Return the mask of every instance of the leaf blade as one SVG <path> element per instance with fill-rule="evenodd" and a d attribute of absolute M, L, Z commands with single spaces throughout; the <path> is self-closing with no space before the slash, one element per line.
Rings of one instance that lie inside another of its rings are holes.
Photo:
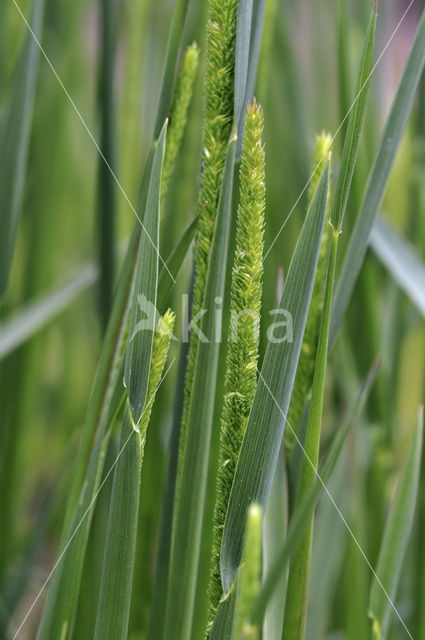
<path fill-rule="evenodd" d="M 352 234 L 337 287 L 333 309 L 330 336 L 331 344 L 341 323 L 350 299 L 367 250 L 374 221 L 379 211 L 398 147 L 410 113 L 425 62 L 425 10 L 421 18 L 416 34 L 415 39 L 384 129 L 365 192 L 362 205 Z"/>
<path fill-rule="evenodd" d="M 148 381 L 149 369 L 148 363 L 140 358 L 140 354 L 145 354 L 147 358 L 152 349 L 153 335 L 156 324 L 156 316 L 148 317 L 147 322 L 151 329 L 147 331 L 139 329 L 144 320 L 144 312 L 139 295 L 156 310 L 159 269 L 159 225 L 161 178 L 164 156 L 167 125 L 166 120 L 159 137 L 153 160 L 151 177 L 148 190 L 136 270 L 134 289 L 137 295 L 133 296 L 133 301 L 130 322 L 129 344 L 126 354 L 125 363 L 124 382 L 129 398 L 133 421 L 137 424 L 140 418 L 144 405 Z"/>
<path fill-rule="evenodd" d="M 369 605 L 369 615 L 373 623 L 373 635 L 375 639 L 383 640 L 387 637 L 391 613 L 395 610 L 394 602 L 398 583 L 409 538 L 414 514 L 418 490 L 423 439 L 423 406 L 419 410 L 415 429 L 401 474 L 396 493 L 387 522 L 378 560 L 375 576 L 371 587 Z"/>
<path fill-rule="evenodd" d="M 380 217 L 378 217 L 373 228 L 371 238 L 371 247 L 378 258 L 387 269 L 390 274 L 410 299 L 420 313 L 425 317 L 425 266 L 412 246 L 388 223 Z"/>

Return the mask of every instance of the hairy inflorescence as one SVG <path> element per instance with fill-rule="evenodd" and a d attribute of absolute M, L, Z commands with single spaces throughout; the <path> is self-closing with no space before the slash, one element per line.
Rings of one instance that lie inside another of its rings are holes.
<path fill-rule="evenodd" d="M 209 622 L 213 620 L 222 592 L 220 573 L 220 550 L 227 507 L 240 448 L 255 392 L 257 377 L 258 345 L 262 287 L 262 273 L 265 197 L 265 165 L 264 150 L 261 140 L 263 128 L 263 115 L 261 107 L 255 103 L 247 109 L 240 174 L 240 201 L 238 210 L 235 253 L 231 289 L 231 323 L 226 364 L 225 393 L 221 424 L 218 477 L 213 529 L 213 541 L 209 593 Z"/>
<path fill-rule="evenodd" d="M 208 260 L 214 232 L 216 215 L 227 148 L 232 129 L 234 110 L 234 86 L 237 0 L 210 0 L 207 28 L 207 58 L 204 91 L 203 155 L 200 200 L 200 214 L 195 251 L 195 273 L 193 289 L 192 316 L 196 315 L 202 306 L 208 268 Z M 185 395 L 180 440 L 180 452 L 177 479 L 177 487 L 179 486 L 181 467 L 186 439 L 186 430 L 195 364 L 198 338 L 192 331 L 190 341 L 185 380 Z"/>
<path fill-rule="evenodd" d="M 164 315 L 159 318 L 153 340 L 151 362 L 150 366 L 148 384 L 145 403 L 137 429 L 140 435 L 142 447 L 142 453 L 146 437 L 146 433 L 151 413 L 157 390 L 160 384 L 169 349 L 175 321 L 175 314 L 172 310 L 168 309 Z"/>

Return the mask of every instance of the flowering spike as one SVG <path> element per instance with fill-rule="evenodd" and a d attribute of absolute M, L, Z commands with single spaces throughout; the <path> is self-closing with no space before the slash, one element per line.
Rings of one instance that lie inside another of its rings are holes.
<path fill-rule="evenodd" d="M 209 591 L 209 623 L 213 620 L 222 592 L 220 573 L 220 554 L 222 534 L 228 502 L 239 452 L 255 392 L 257 377 L 258 345 L 262 287 L 262 268 L 265 199 L 265 165 L 264 150 L 261 140 L 263 128 L 263 111 L 255 101 L 247 108 L 240 174 L 240 200 L 237 219 L 236 241 L 231 290 L 231 321 L 226 368 L 224 405 L 222 410 L 217 491 L 213 527 L 213 545 Z"/>

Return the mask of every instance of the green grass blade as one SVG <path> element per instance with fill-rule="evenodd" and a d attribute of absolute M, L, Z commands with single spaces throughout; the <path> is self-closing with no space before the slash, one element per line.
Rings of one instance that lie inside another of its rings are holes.
<path fill-rule="evenodd" d="M 319 457 L 328 349 L 329 330 L 336 265 L 339 231 L 331 225 L 331 243 L 326 280 L 323 302 L 323 307 L 314 372 L 312 390 L 304 449 L 298 499 L 301 502 L 315 482 Z M 312 514 L 306 530 L 291 563 L 287 589 L 283 637 L 293 640 L 305 636 L 305 629 L 310 571 L 314 518 Z"/>
<path fill-rule="evenodd" d="M 99 487 L 103 470 L 103 462 L 105 458 L 112 426 L 124 403 L 125 393 L 120 380 L 111 395 L 107 405 L 104 409 L 99 429 L 85 476 L 85 484 L 79 500 L 64 529 L 63 539 L 56 562 L 53 569 L 53 575 L 46 604 L 44 608 L 37 635 L 37 640 L 42 640 L 54 637 L 60 637 L 64 640 L 70 640 L 72 636 L 84 559 L 97 491 Z"/>
<path fill-rule="evenodd" d="M 65 633 L 64 639 L 71 637 L 80 584 L 82 569 L 95 498 L 102 474 L 104 458 L 108 442 L 112 418 L 116 411 L 116 395 L 120 395 L 122 380 L 123 343 L 128 331 L 128 310 L 137 261 L 140 233 L 139 222 L 131 237 L 118 288 L 90 400 L 73 479 L 73 484 L 68 502 L 59 554 L 51 585 L 47 602 L 41 620 L 37 637 L 40 640 Z M 154 154 L 147 166 L 140 202 L 140 209 L 147 205 L 150 186 L 154 179 L 153 172 Z M 158 260 L 156 251 L 151 251 L 152 260 Z M 159 149 L 157 155 L 163 153 L 163 144 Z M 68 544 L 65 555 L 62 551 Z M 154 207 L 157 217 L 159 212 Z"/>
<path fill-rule="evenodd" d="M 208 463 L 214 408 L 214 393 L 216 382 L 220 346 L 215 339 L 216 321 L 214 310 L 215 299 L 219 297 L 223 298 L 230 226 L 235 150 L 236 140 L 229 142 L 216 225 L 207 276 L 204 307 L 208 310 L 202 318 L 201 327 L 202 333 L 207 337 L 207 343 L 199 340 L 196 357 L 190 407 L 189 406 L 186 440 L 179 487 L 179 493 L 176 497 L 174 518 L 165 628 L 165 637 L 180 640 L 190 637 L 194 604 L 206 486 L 206 471 Z M 191 552 L 187 553 L 189 547 Z"/>
<path fill-rule="evenodd" d="M 113 301 L 115 269 L 115 227 L 116 205 L 116 184 L 111 169 L 116 173 L 115 88 L 115 77 L 117 42 L 117 28 L 118 6 L 117 0 L 100 0 L 101 25 L 101 49 L 99 67 L 98 105 L 100 114 L 100 147 L 101 153 L 98 157 L 98 172 L 97 211 L 100 275 L 99 302 L 100 315 L 104 328 L 106 328 Z"/>
<path fill-rule="evenodd" d="M 252 11 L 251 40 L 250 49 L 250 57 L 248 71 L 246 92 L 248 100 L 252 100 L 254 93 L 257 80 L 257 74 L 263 38 L 263 33 L 265 16 L 267 0 L 257 0 L 254 4 Z"/>
<path fill-rule="evenodd" d="M 0 361 L 46 327 L 62 313 L 68 309 L 82 295 L 98 282 L 99 276 L 99 271 L 96 263 L 88 263 L 76 269 L 73 275 L 68 277 L 57 287 L 38 296 L 21 309 L 12 314 L 0 324 Z M 165 311 L 166 305 L 174 283 L 171 274 L 176 279 L 188 253 L 196 231 L 199 216 L 195 216 L 189 224 L 166 261 L 166 268 L 163 264 L 159 274 L 157 307 L 160 313 Z M 137 250 L 133 254 L 137 256 Z"/>
<path fill-rule="evenodd" d="M 79 298 L 85 292 L 97 282 L 99 275 L 97 265 L 93 264 L 87 264 L 79 269 L 72 278 L 68 278 L 56 288 L 37 297 L 22 308 L 13 313 L 0 324 L 0 360 L 12 352 L 45 327 Z"/>
<path fill-rule="evenodd" d="M 41 39 L 44 8 L 44 0 L 34 0 L 31 26 L 34 36 L 29 31 L 25 37 L 25 41 L 15 74 L 15 83 L 7 112 L 3 121 L 0 139 L 0 255 L 0 298 L 4 293 L 7 286 L 21 212 L 23 200 L 26 166 L 29 145 L 31 124 L 37 77 L 40 51 L 35 38 Z"/>
<path fill-rule="evenodd" d="M 227 513 L 221 553 L 221 574 L 225 594 L 232 585 L 240 561 L 246 514 L 250 503 L 257 502 L 262 508 L 266 506 L 283 435 L 285 422 L 283 418 L 287 413 L 309 307 L 323 231 L 327 201 L 329 177 L 329 165 L 325 169 L 299 238 L 286 281 L 280 305 L 280 310 L 286 310 L 285 317 L 291 316 L 293 333 L 291 342 L 285 332 L 276 335 L 277 340 L 270 341 L 264 360 L 256 393 L 247 426 L 237 466 Z"/>
<path fill-rule="evenodd" d="M 183 34 L 187 12 L 190 0 L 176 0 L 175 2 L 167 49 L 166 57 L 163 74 L 154 134 L 155 139 L 159 136 L 165 119 L 170 117 L 176 79 L 176 66 L 181 48 Z"/>
<path fill-rule="evenodd" d="M 150 331 L 139 331 L 138 328 L 145 318 L 146 307 L 143 309 L 143 301 L 140 296 L 155 309 L 157 301 L 158 275 L 159 265 L 159 218 L 162 166 L 164 158 L 167 124 L 166 120 L 160 135 L 153 160 L 151 178 L 148 191 L 139 250 L 130 323 L 129 344 L 126 354 L 124 382 L 128 394 L 133 422 L 138 423 L 143 409 L 148 381 L 150 356 L 156 322 L 156 318 L 147 318 L 152 325 Z M 140 354 L 144 354 L 145 360 L 141 359 Z"/>
<path fill-rule="evenodd" d="M 211 630 L 210 640 L 233 640 L 233 634 L 232 636 L 235 606 L 235 585 L 233 585 L 226 595 L 221 601 Z"/>
<path fill-rule="evenodd" d="M 234 120 L 237 127 L 239 139 L 241 138 L 242 128 L 241 124 L 246 108 L 246 95 L 250 53 L 251 34 L 251 30 L 253 6 L 253 0 L 240 0 L 238 4 L 238 11 L 236 41 L 235 78 L 234 101 Z"/>
<path fill-rule="evenodd" d="M 408 59 L 382 135 L 378 151 L 369 178 L 361 207 L 350 241 L 349 247 L 345 257 L 342 271 L 337 287 L 333 309 L 330 336 L 331 344 L 341 323 L 350 299 L 367 250 L 374 221 L 379 211 L 394 161 L 414 100 L 418 85 L 425 62 L 425 11 L 419 25 L 411 52 Z"/>
<path fill-rule="evenodd" d="M 187 255 L 197 229 L 199 219 L 199 215 L 196 215 L 186 228 L 178 242 L 160 271 L 158 285 L 158 296 L 157 305 L 160 313 L 164 312 L 167 301 L 170 294 L 176 278 Z"/>
<path fill-rule="evenodd" d="M 285 429 L 284 442 L 287 458 L 290 459 L 297 433 L 300 428 L 305 404 L 311 389 L 313 381 L 316 356 L 318 346 L 323 305 L 323 294 L 326 277 L 328 261 L 330 240 L 330 226 L 326 225 L 324 230 L 309 311 L 297 368 L 287 419 L 292 429 Z M 308 193 L 308 206 L 310 206 L 318 185 L 322 173 L 330 153 L 332 138 L 330 134 L 323 132 L 316 137 L 313 161 L 313 176 L 310 183 Z M 328 215 L 329 205 L 326 214 Z"/>
<path fill-rule="evenodd" d="M 117 640 L 127 638 L 127 634 L 136 540 L 140 487 L 141 451 L 141 439 L 132 424 L 129 409 L 127 409 L 119 442 L 119 457 L 115 469 L 106 536 L 105 551 L 94 638 L 98 640 Z"/>
<path fill-rule="evenodd" d="M 321 494 L 339 458 L 349 431 L 351 427 L 357 420 L 363 408 L 377 374 L 377 363 L 374 363 L 350 406 L 343 424 L 336 434 L 319 472 L 322 483 L 318 478 L 292 516 L 286 537 L 275 557 L 274 561 L 268 572 L 260 593 L 253 608 L 252 617 L 253 622 L 260 624 L 264 617 L 268 606 L 291 557 L 295 552 L 300 542 L 307 523 Z"/>
<path fill-rule="evenodd" d="M 390 274 L 406 294 L 421 314 L 425 317 L 425 266 L 413 247 L 394 229 L 385 221 L 379 217 L 376 221 L 373 228 L 371 238 L 371 247 L 378 258 L 387 269 Z"/>
<path fill-rule="evenodd" d="M 147 430 L 153 404 L 165 364 L 174 323 L 174 313 L 168 312 L 158 322 L 150 354 L 140 352 L 140 357 L 145 363 L 151 354 L 145 403 L 138 423 L 132 422 L 130 406 L 127 407 L 120 438 L 119 451 L 115 467 L 106 538 L 94 637 L 95 640 L 123 640 L 127 639 L 133 580 L 140 495 L 140 476 Z M 151 214 L 156 215 L 154 209 Z"/>
<path fill-rule="evenodd" d="M 341 230 L 357 158 L 360 140 L 364 119 L 369 88 L 373 57 L 376 26 L 377 7 L 375 3 L 372 11 L 365 40 L 354 99 L 354 105 L 351 111 L 345 137 L 340 169 L 334 198 L 331 219 L 334 229 Z"/>
<path fill-rule="evenodd" d="M 73 477 L 73 483 L 67 505 L 67 511 L 64 527 L 65 533 L 82 489 L 91 449 L 98 433 L 105 414 L 107 414 L 110 397 L 117 384 L 117 370 L 121 369 L 121 365 L 124 354 L 123 342 L 128 330 L 128 315 L 132 289 L 135 275 L 141 231 L 140 225 L 138 221 L 134 225 L 121 271 L 108 328 L 105 337 L 90 398 Z M 152 149 L 145 171 L 142 183 L 139 206 L 139 216 L 144 211 L 151 177 L 154 154 Z"/>
<path fill-rule="evenodd" d="M 369 615 L 372 620 L 372 629 L 373 637 L 377 640 L 386 640 L 388 633 L 391 615 L 394 611 L 394 603 L 397 593 L 397 588 L 411 531 L 418 490 L 423 439 L 423 407 L 421 407 L 418 414 L 417 422 L 400 478 L 386 526 L 376 569 L 376 575 L 371 586 L 369 606 Z"/>

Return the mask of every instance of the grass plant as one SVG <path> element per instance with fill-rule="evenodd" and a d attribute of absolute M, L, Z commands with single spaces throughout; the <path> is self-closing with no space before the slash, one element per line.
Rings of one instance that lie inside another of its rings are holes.
<path fill-rule="evenodd" d="M 0 638 L 50 640 L 320 640 L 425 640 L 425 546 L 425 455 L 423 446 L 425 271 L 424 108 L 425 12 L 370 0 L 309 3 L 269 0 L 174 0 L 101 0 L 95 7 L 81 1 L 16 0 L 0 4 L 0 393 L 2 413 L 0 436 Z"/>

